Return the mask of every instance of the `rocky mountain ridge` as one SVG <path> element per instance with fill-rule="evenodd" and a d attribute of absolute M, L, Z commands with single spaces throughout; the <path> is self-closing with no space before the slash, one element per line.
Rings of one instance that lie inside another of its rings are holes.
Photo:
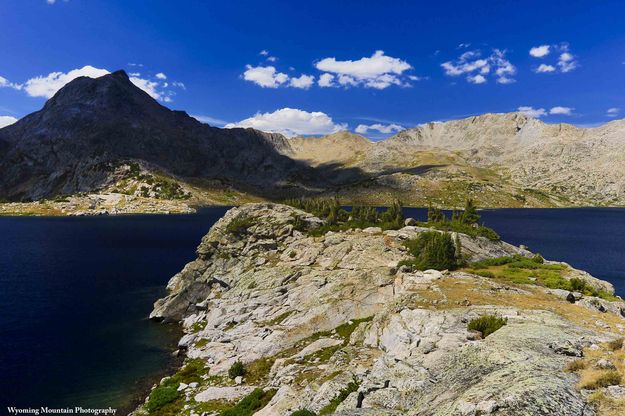
<path fill-rule="evenodd" d="M 619 357 L 625 355 L 617 341 L 625 334 L 625 303 L 531 284 L 518 284 L 463 269 L 456 271 L 414 271 L 398 264 L 408 256 L 404 242 L 430 230 L 413 226 L 385 231 L 378 228 L 355 229 L 313 237 L 306 233 L 323 222 L 310 214 L 288 206 L 262 203 L 232 209 L 207 232 L 197 250 L 198 257 L 168 282 L 169 296 L 156 302 L 151 319 L 182 323 L 186 333 L 178 345 L 187 358 L 180 372 L 161 381 L 135 414 L 226 415 L 234 407 L 255 406 L 250 414 L 287 416 L 304 409 L 315 414 L 360 415 L 607 415 L 606 406 L 622 406 L 625 390 L 616 380 L 603 385 L 590 385 L 586 377 L 625 372 Z M 507 256 L 533 257 L 533 253 L 506 243 L 457 234 L 463 257 L 470 262 Z M 612 285 L 561 263 L 546 262 L 548 269 L 560 269 L 566 279 L 577 279 L 596 290 L 613 293 Z M 485 337 L 467 327 L 474 319 L 494 314 L 507 320 L 504 326 Z M 155 399 L 167 389 L 177 392 L 158 408 Z"/>
<path fill-rule="evenodd" d="M 279 134 L 266 133 L 251 129 L 221 129 L 203 124 L 183 112 L 165 108 L 130 82 L 125 72 L 119 71 L 96 79 L 81 77 L 67 84 L 38 111 L 0 130 L 0 201 L 19 203 L 0 207 L 0 213 L 92 214 L 152 211 L 161 203 L 168 206 L 164 211 L 186 212 L 203 205 L 233 205 L 262 200 L 277 200 L 297 196 L 338 196 L 346 203 L 383 205 L 395 197 L 412 206 L 434 205 L 451 208 L 459 206 L 469 196 L 484 207 L 619 206 L 625 204 L 625 139 L 625 121 L 617 120 L 597 128 L 585 129 L 565 124 L 549 125 L 520 113 L 488 114 L 440 123 L 431 123 L 403 131 L 384 141 L 374 142 L 348 131 L 317 138 L 303 137 L 288 139 Z M 121 203 L 92 205 L 92 200 L 127 201 L 127 197 L 142 198 L 127 207 Z M 76 201 L 69 205 L 56 203 L 69 198 Z"/>

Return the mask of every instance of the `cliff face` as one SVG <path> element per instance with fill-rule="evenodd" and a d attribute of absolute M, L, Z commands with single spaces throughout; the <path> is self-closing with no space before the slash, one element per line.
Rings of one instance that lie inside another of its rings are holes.
<path fill-rule="evenodd" d="M 488 414 L 513 415 L 594 415 L 596 407 L 588 404 L 588 395 L 576 387 L 578 375 L 564 370 L 568 363 L 589 351 L 602 351 L 602 343 L 623 334 L 625 303 L 531 285 L 522 285 L 478 275 L 469 270 L 413 272 L 397 263 L 409 257 L 402 243 L 427 229 L 410 226 L 386 232 L 375 228 L 332 233 L 319 237 L 308 236 L 306 230 L 320 226 L 320 219 L 286 205 L 252 204 L 231 210 L 211 228 L 197 249 L 198 257 L 168 282 L 169 296 L 156 302 L 151 319 L 182 322 L 186 333 L 178 345 L 187 354 L 187 367 L 157 388 L 174 383 L 181 393 L 176 406 L 191 414 L 225 409 L 260 387 L 265 398 L 255 415 L 288 415 L 300 408 L 322 414 L 365 415 L 467 415 Z M 532 256 L 529 252 L 506 243 L 458 235 L 463 255 L 470 261 L 513 255 Z M 491 314 L 507 319 L 507 324 L 484 339 L 466 326 L 472 319 Z M 564 265 L 557 267 L 566 279 L 575 277 L 606 293 L 614 292 L 610 284 Z M 236 361 L 241 361 L 248 372 L 233 380 L 226 375 Z M 183 377 L 193 367 L 199 374 L 192 384 Z"/>

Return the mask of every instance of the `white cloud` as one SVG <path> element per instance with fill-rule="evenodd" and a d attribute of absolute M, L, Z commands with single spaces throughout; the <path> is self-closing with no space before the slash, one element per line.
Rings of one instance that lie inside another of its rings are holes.
<path fill-rule="evenodd" d="M 18 121 L 18 119 L 14 117 L 10 116 L 0 116 L 0 128 L 2 128 L 12 124 Z"/>
<path fill-rule="evenodd" d="M 552 65 L 545 64 L 541 64 L 536 68 L 535 72 L 538 73 L 548 73 L 556 71 L 556 68 Z"/>
<path fill-rule="evenodd" d="M 540 45 L 542 46 L 532 47 L 529 52 L 529 53 L 532 57 L 541 58 L 547 56 L 550 52 L 550 45 Z"/>
<path fill-rule="evenodd" d="M 289 84 L 291 86 L 295 88 L 305 89 L 309 89 L 314 83 L 314 81 L 315 77 L 310 75 L 301 75 L 300 77 L 296 78 L 291 78 Z"/>
<path fill-rule="evenodd" d="M 264 56 L 266 56 L 270 53 L 266 50 L 261 50 L 259 53 L 259 55 Z"/>
<path fill-rule="evenodd" d="M 486 78 L 481 74 L 477 74 L 473 76 L 468 76 L 467 79 L 470 83 L 477 84 L 481 84 L 487 82 Z"/>
<path fill-rule="evenodd" d="M 572 71 L 578 67 L 578 63 L 573 55 L 567 51 L 561 53 L 557 64 L 561 72 L 566 73 Z"/>
<path fill-rule="evenodd" d="M 277 72 L 275 67 L 271 66 L 262 67 L 264 66 L 253 67 L 250 65 L 246 65 L 246 70 L 243 74 L 244 79 L 254 83 L 264 88 L 276 88 L 289 80 L 288 74 Z"/>
<path fill-rule="evenodd" d="M 575 69 L 579 66 L 577 59 L 569 50 L 569 43 L 560 43 L 562 44 L 550 45 L 543 45 L 539 47 L 532 48 L 530 51 L 530 55 L 541 58 L 548 55 L 553 50 L 558 53 L 557 57 L 557 61 L 549 63 L 542 63 L 533 71 L 537 73 L 552 73 L 556 72 L 565 73 L 569 72 Z"/>
<path fill-rule="evenodd" d="M 318 81 L 318 85 L 321 87 L 330 87 L 334 86 L 334 75 L 328 73 L 324 73 L 319 77 Z"/>
<path fill-rule="evenodd" d="M 325 58 L 318 61 L 315 65 L 317 69 L 337 76 L 339 84 L 345 86 L 361 86 L 378 89 L 383 89 L 393 85 L 407 85 L 403 78 L 403 73 L 408 70 L 412 69 L 412 66 L 403 60 L 389 56 L 384 55 L 384 51 L 378 50 L 370 57 L 364 57 L 357 60 L 348 60 L 342 61 L 338 60 L 334 57 Z"/>
<path fill-rule="evenodd" d="M 552 107 L 549 111 L 549 114 L 554 115 L 572 115 L 574 108 L 559 106 L 554 106 L 556 107 Z"/>
<path fill-rule="evenodd" d="M 606 116 L 609 117 L 616 117 L 618 116 L 620 112 L 620 108 L 614 107 L 613 108 L 609 108 L 606 112 Z"/>
<path fill-rule="evenodd" d="M 67 83 L 79 77 L 83 76 L 95 78 L 108 74 L 109 70 L 96 68 L 89 65 L 87 65 L 82 68 L 72 70 L 66 73 L 60 72 L 53 72 L 45 76 L 39 76 L 26 81 L 24 88 L 28 94 L 33 97 L 41 97 L 50 98 Z"/>
<path fill-rule="evenodd" d="M 288 137 L 304 135 L 328 134 L 348 128 L 347 124 L 341 123 L 335 123 L 330 116 L 322 112 L 309 112 L 297 109 L 289 108 L 283 108 L 270 113 L 258 113 L 254 116 L 236 123 L 230 123 L 225 126 L 227 128 L 242 127 L 248 128 L 249 127 L 268 132 L 274 132 L 283 134 Z"/>
<path fill-rule="evenodd" d="M 529 106 L 521 106 L 516 110 L 528 116 L 529 117 L 535 118 L 539 118 L 544 116 L 547 115 L 547 111 L 543 108 L 534 109 L 533 107 Z"/>
<path fill-rule="evenodd" d="M 186 90 L 186 87 L 184 83 L 182 82 L 174 81 L 173 83 L 172 81 L 172 86 Z"/>
<path fill-rule="evenodd" d="M 7 79 L 1 76 L 0 77 L 0 88 L 12 88 L 17 90 L 21 90 L 23 86 L 20 84 L 13 83 L 11 82 Z"/>
<path fill-rule="evenodd" d="M 201 122 L 207 124 L 215 126 L 223 126 L 227 124 L 228 124 L 228 122 L 220 119 L 209 116 L 201 115 L 192 115 L 190 116 Z"/>
<path fill-rule="evenodd" d="M 45 76 L 40 76 L 29 79 L 24 85 L 24 89 L 31 97 L 39 97 L 50 98 L 60 89 L 72 80 L 83 76 L 93 78 L 100 77 L 109 74 L 108 70 L 87 65 L 82 68 L 72 70 L 66 73 L 60 72 L 53 72 Z M 158 73 L 153 80 L 144 78 L 140 78 L 140 73 L 130 73 L 129 78 L 132 83 L 146 92 L 153 98 L 165 102 L 172 102 L 172 97 L 175 93 L 166 89 L 169 84 L 163 81 L 167 77 L 162 73 Z M 172 84 L 184 89 L 184 84 L 175 82 Z M 2 83 L 0 79 L 0 87 Z"/>
<path fill-rule="evenodd" d="M 487 76 L 493 72 L 497 83 L 504 84 L 509 84 L 516 81 L 513 77 L 516 73 L 516 68 L 505 56 L 506 50 L 493 49 L 492 53 L 487 57 L 482 58 L 480 50 L 467 51 L 462 54 L 454 61 L 448 61 L 441 64 L 441 66 L 444 70 L 446 75 L 453 76 L 465 75 L 468 82 L 476 84 L 482 84 L 487 82 Z"/>
<path fill-rule="evenodd" d="M 162 93 L 158 89 L 159 85 L 158 82 L 152 81 L 145 79 L 134 77 L 129 78 L 133 84 L 147 93 L 153 98 L 157 100 L 163 100 L 167 102 L 171 101 L 166 99 L 170 97 L 164 97 Z"/>
<path fill-rule="evenodd" d="M 270 56 L 266 58 L 267 60 L 267 61 L 271 62 L 275 62 L 277 61 L 277 57 L 271 56 Z"/>
<path fill-rule="evenodd" d="M 395 124 L 377 124 L 367 125 L 361 124 L 356 127 L 355 132 L 361 134 L 365 134 L 369 131 L 377 131 L 384 134 L 389 134 L 400 131 L 404 129 L 402 126 Z"/>

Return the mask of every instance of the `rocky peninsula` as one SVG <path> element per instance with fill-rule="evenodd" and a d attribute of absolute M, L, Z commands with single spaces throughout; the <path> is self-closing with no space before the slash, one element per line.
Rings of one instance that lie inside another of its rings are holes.
<path fill-rule="evenodd" d="M 625 330 L 625 303 L 615 295 L 612 285 L 563 263 L 545 260 L 530 251 L 501 241 L 454 232 L 450 235 L 463 264 L 454 270 L 416 270 L 406 263 L 412 258 L 408 243 L 433 230 L 418 226 L 409 218 L 401 229 L 355 228 L 321 234 L 312 232 L 323 225 L 323 220 L 292 206 L 263 203 L 245 205 L 229 210 L 202 239 L 196 257 L 168 282 L 169 296 L 157 301 L 150 318 L 164 322 L 181 322 L 185 332 L 175 353 L 187 356 L 181 371 L 160 381 L 134 415 L 328 415 L 570 415 L 621 414 L 625 406 L 625 388 L 620 385 L 625 371 L 623 341 Z"/>

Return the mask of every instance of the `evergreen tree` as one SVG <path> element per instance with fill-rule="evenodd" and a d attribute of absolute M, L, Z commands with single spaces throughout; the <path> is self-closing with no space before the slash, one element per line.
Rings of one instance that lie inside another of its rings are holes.
<path fill-rule="evenodd" d="M 446 221 L 446 219 L 445 215 L 441 209 L 437 208 L 435 208 L 430 205 L 428 208 L 427 218 L 428 216 L 428 222 L 442 222 Z"/>
<path fill-rule="evenodd" d="M 473 199 L 470 198 L 466 200 L 464 211 L 461 218 L 462 222 L 466 224 L 477 224 L 481 217 L 477 211 L 477 209 L 474 203 Z"/>

